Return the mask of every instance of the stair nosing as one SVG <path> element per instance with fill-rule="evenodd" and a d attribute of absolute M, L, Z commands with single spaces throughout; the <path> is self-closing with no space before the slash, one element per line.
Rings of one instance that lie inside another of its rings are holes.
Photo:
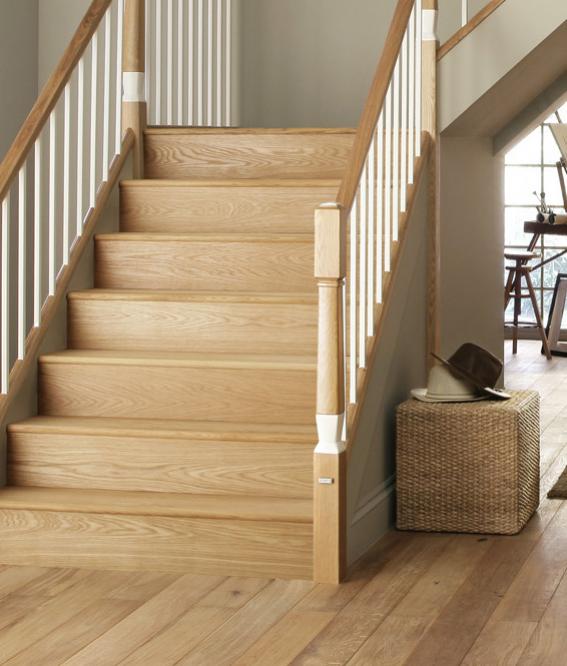
<path fill-rule="evenodd" d="M 189 232 L 174 233 L 166 232 L 115 232 L 95 234 L 95 241 L 125 241 L 148 242 L 181 242 L 204 243 L 277 243 L 281 242 L 294 243 L 314 243 L 314 233 L 290 234 L 281 233 L 269 234 L 260 234 L 256 233 L 244 234 L 193 233 Z"/>
<path fill-rule="evenodd" d="M 132 188 L 137 187 L 222 187 L 234 188 L 239 187 L 249 188 L 253 187 L 262 188 L 326 188 L 340 188 L 341 179 L 285 178 L 273 178 L 269 179 L 257 178 L 249 178 L 231 179 L 223 178 L 213 179 L 209 178 L 203 179 L 174 179 L 146 178 L 134 180 L 128 179 L 120 181 L 120 187 Z"/>
<path fill-rule="evenodd" d="M 211 291 L 205 292 L 177 290 L 155 290 L 115 289 L 98 289 L 97 288 L 73 291 L 68 293 L 68 300 L 117 301 L 152 301 L 212 303 L 277 304 L 310 305 L 317 305 L 318 301 L 317 294 L 299 292 L 295 293 L 259 292 L 237 292 Z"/>

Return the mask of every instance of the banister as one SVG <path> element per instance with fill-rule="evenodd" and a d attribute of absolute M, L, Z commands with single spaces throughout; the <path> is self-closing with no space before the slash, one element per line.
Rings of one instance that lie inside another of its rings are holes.
<path fill-rule="evenodd" d="M 399 0 L 387 35 L 384 48 L 375 73 L 369 94 L 362 113 L 348 165 L 339 190 L 337 202 L 348 214 L 352 206 L 377 121 L 383 106 L 389 84 L 393 74 L 395 66 L 415 0 Z"/>
<path fill-rule="evenodd" d="M 76 66 L 90 42 L 112 0 L 94 0 L 91 4 L 54 71 L 44 86 L 33 107 L 18 133 L 0 166 L 0 202 L 4 199 L 34 143 L 41 132 L 49 116 L 55 107 Z"/>

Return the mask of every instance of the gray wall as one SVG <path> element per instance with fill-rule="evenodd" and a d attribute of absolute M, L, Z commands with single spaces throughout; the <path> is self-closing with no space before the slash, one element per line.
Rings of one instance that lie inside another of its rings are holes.
<path fill-rule="evenodd" d="M 6 153 L 37 97 L 38 41 L 38 0 L 0 0 L 0 92 L 0 161 Z"/>
<path fill-rule="evenodd" d="M 241 68 L 241 125 L 246 126 L 282 127 L 321 126 L 356 126 L 380 55 L 395 4 L 394 0 L 356 0 L 352 3 L 340 0 L 242 0 Z"/>

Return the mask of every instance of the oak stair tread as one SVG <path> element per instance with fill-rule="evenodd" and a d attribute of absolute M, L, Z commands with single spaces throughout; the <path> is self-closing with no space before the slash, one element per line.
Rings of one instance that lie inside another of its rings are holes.
<path fill-rule="evenodd" d="M 131 180 L 125 179 L 120 182 L 120 187 L 192 187 L 243 187 L 247 188 L 258 187 L 272 188 L 276 187 L 289 188 L 310 188 L 319 187 L 323 188 L 336 187 L 337 191 L 341 184 L 339 179 L 276 178 L 258 178 L 214 179 L 206 178 L 194 179 L 143 179 Z"/>
<path fill-rule="evenodd" d="M 0 490 L 0 510 L 22 510 L 121 515 L 135 515 L 254 521 L 273 521 L 289 523 L 312 523 L 312 499 L 292 498 L 254 497 L 231 495 L 202 495 L 154 492 L 28 487 L 8 486 Z"/>
<path fill-rule="evenodd" d="M 68 294 L 69 300 L 151 301 L 193 302 L 204 303 L 234 303 L 285 304 L 318 305 L 318 298 L 316 293 L 309 293 L 295 292 L 291 293 L 265 292 L 236 292 L 214 291 L 207 292 L 176 290 L 146 290 L 124 289 L 104 289 L 100 288 L 74 291 Z"/>
<path fill-rule="evenodd" d="M 115 418 L 99 417 L 35 416 L 8 426 L 8 433 L 27 433 L 92 435 L 112 437 L 116 436 L 142 438 L 181 439 L 244 442 L 274 442 L 307 444 L 314 445 L 316 441 L 316 428 L 310 425 L 237 423 L 209 421 Z"/>
<path fill-rule="evenodd" d="M 150 351 L 132 351 L 78 350 L 68 349 L 63 351 L 46 354 L 40 357 L 40 363 L 62 364 L 121 365 L 170 366 L 175 366 L 223 368 L 272 369 L 305 370 L 316 370 L 316 358 L 309 356 L 271 356 L 228 353 L 230 354 L 190 353 Z"/>
<path fill-rule="evenodd" d="M 214 233 L 194 233 L 190 232 L 178 233 L 150 232 L 117 232 L 113 233 L 96 234 L 95 239 L 101 241 L 124 241 L 173 242 L 232 243 L 277 242 L 282 241 L 288 243 L 292 242 L 303 243 L 312 243 L 314 239 L 314 233 L 292 234 L 277 233 L 273 234 L 245 233 L 247 234 L 227 233 L 222 234 Z"/>
<path fill-rule="evenodd" d="M 229 128 L 207 127 L 161 126 L 148 126 L 145 130 L 145 134 L 159 134 L 166 135 L 171 134 L 226 135 L 294 135 L 317 134 L 329 135 L 336 134 L 356 134 L 356 128 L 347 127 L 341 128 L 306 127 L 296 128 L 253 128 L 233 127 Z"/>

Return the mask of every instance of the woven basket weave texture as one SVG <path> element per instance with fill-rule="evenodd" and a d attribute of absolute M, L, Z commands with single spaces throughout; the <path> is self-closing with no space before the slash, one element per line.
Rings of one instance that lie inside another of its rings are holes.
<path fill-rule="evenodd" d="M 503 534 L 517 534 L 537 509 L 539 502 L 539 453 L 540 449 L 539 394 L 533 391 L 517 391 L 506 401 L 493 400 L 473 403 L 427 403 L 411 399 L 400 405 L 397 412 L 397 528 L 403 530 L 438 531 Z"/>

